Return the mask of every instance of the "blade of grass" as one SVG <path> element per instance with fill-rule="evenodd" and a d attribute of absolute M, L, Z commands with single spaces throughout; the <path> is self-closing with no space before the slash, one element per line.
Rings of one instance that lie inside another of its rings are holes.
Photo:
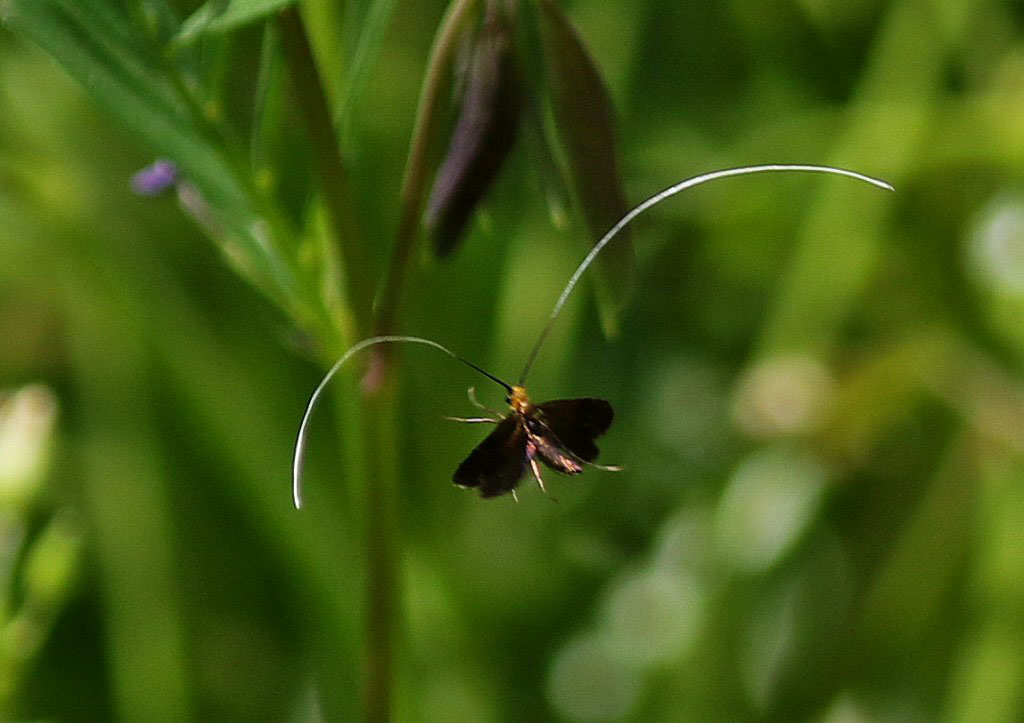
<path fill-rule="evenodd" d="M 210 0 L 191 14 L 182 24 L 176 39 L 177 43 L 190 43 L 202 34 L 226 33 L 268 17 L 296 2 L 296 0 Z"/>
<path fill-rule="evenodd" d="M 82 438 L 85 502 L 96 538 L 105 602 L 111 675 L 121 717 L 127 720 L 188 720 L 193 717 L 182 611 L 178 605 L 167 496 L 170 484 L 157 448 L 158 424 L 147 411 L 146 388 L 150 387 L 142 342 L 143 334 L 125 333 L 125 323 L 141 332 L 136 306 L 126 303 L 104 304 L 98 300 L 91 304 L 68 303 L 76 332 L 72 337 L 72 353 L 82 397 L 85 433 Z M 111 348 L 119 349 L 116 355 L 108 354 Z"/>
<path fill-rule="evenodd" d="M 253 283 L 298 319 L 310 319 L 308 293 L 288 261 L 280 253 L 279 244 L 294 235 L 275 208 L 254 189 L 247 164 L 231 151 L 231 147 L 206 118 L 186 88 L 184 80 L 166 69 L 161 58 L 135 40 L 127 17 L 111 11 L 109 4 L 94 0 L 79 5 L 61 0 L 11 0 L 5 17 L 9 25 L 41 46 L 74 78 L 80 82 L 101 108 L 107 110 L 158 154 L 173 160 L 189 183 L 198 189 L 200 220 Z"/>
<path fill-rule="evenodd" d="M 335 105 L 334 116 L 340 126 L 342 141 L 351 142 L 354 114 L 364 108 L 363 97 L 371 69 L 380 52 L 381 43 L 397 2 L 393 0 L 373 0 L 367 10 L 351 62 L 348 68 Z"/>
<path fill-rule="evenodd" d="M 826 351 L 833 345 L 850 310 L 874 268 L 881 249 L 882 227 L 891 208 L 869 195 L 837 183 L 829 185 L 809 207 L 791 267 L 777 295 L 758 345 L 760 355 L 801 349 Z M 847 129 L 839 134 L 832 159 L 839 165 L 867 169 L 896 183 L 910 171 L 925 134 L 931 106 L 943 82 L 945 47 L 940 33 L 921 32 L 935 23 L 930 8 L 913 1 L 894 3 L 880 33 L 852 104 Z M 878 117 L 879 106 L 892 108 L 885 118 Z M 890 102 L 899 101 L 900 114 Z"/>
<path fill-rule="evenodd" d="M 325 92 L 302 19 L 293 7 L 279 14 L 278 26 L 285 55 L 291 69 L 291 77 L 296 97 L 306 119 L 323 198 L 334 238 L 341 251 L 347 303 L 352 316 L 353 338 L 364 337 L 368 329 L 374 290 L 373 273 L 363 234 L 358 224 L 346 169 L 341 158 Z"/>
<path fill-rule="evenodd" d="M 621 177 L 614 108 L 603 80 L 579 35 L 556 3 L 544 0 L 539 5 L 541 46 L 546 62 L 546 82 L 554 126 L 567 167 L 569 179 L 589 236 L 595 242 L 629 210 Z M 599 260 L 595 281 L 602 323 L 607 336 L 616 336 L 619 314 L 631 292 L 634 254 L 628 230 L 613 248 Z"/>

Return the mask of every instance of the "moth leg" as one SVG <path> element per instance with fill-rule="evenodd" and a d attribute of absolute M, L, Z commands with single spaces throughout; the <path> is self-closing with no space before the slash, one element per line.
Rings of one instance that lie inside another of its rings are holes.
<path fill-rule="evenodd" d="M 618 472 L 623 471 L 625 467 L 618 465 L 607 465 L 584 461 L 584 464 L 591 466 L 604 471 L 613 472 Z"/>
<path fill-rule="evenodd" d="M 475 386 L 470 386 L 467 390 L 467 396 L 470 402 L 475 406 L 480 409 L 486 409 L 477 399 L 475 390 Z"/>
<path fill-rule="evenodd" d="M 531 470 L 542 492 L 546 495 L 547 491 L 542 478 L 541 471 L 536 458 L 531 458 L 530 461 Z"/>
<path fill-rule="evenodd" d="M 501 420 L 488 417 L 467 417 L 442 416 L 442 419 L 464 423 L 488 423 L 497 424 Z"/>
<path fill-rule="evenodd" d="M 513 490 L 510 490 L 513 500 L 517 503 L 519 502 L 517 494 L 515 489 L 511 489 Z"/>
<path fill-rule="evenodd" d="M 467 390 L 467 396 L 471 404 L 480 409 L 496 416 L 500 416 L 500 414 L 494 410 L 482 404 L 478 399 L 476 395 L 475 386 L 470 386 Z"/>

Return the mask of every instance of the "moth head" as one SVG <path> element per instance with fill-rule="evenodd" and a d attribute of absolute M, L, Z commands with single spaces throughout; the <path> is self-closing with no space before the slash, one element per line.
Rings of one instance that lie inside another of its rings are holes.
<path fill-rule="evenodd" d="M 531 406 L 525 387 L 521 386 L 513 386 L 509 394 L 506 399 L 511 411 L 515 413 L 522 414 L 527 413 Z"/>

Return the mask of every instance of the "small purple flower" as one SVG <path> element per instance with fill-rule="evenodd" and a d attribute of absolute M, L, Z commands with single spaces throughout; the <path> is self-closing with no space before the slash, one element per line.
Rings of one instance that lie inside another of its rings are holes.
<path fill-rule="evenodd" d="M 179 173 L 177 167 L 173 162 L 163 159 L 158 160 L 134 174 L 131 180 L 131 187 L 134 193 L 140 196 L 150 197 L 158 195 L 177 183 L 179 179 Z"/>

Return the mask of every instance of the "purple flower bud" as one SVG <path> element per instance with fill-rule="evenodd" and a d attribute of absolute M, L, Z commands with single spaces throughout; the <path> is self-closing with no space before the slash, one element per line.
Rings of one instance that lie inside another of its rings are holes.
<path fill-rule="evenodd" d="M 483 199 L 502 167 L 514 144 L 518 128 L 522 96 L 522 90 L 513 56 L 513 43 L 511 22 L 498 11 L 490 13 L 475 41 L 468 71 L 469 75 L 458 118 L 445 159 L 437 173 L 427 206 L 425 224 L 433 239 L 436 252 L 441 257 L 447 256 L 457 245 L 473 212 Z"/>
<path fill-rule="evenodd" d="M 179 179 L 179 173 L 177 167 L 173 162 L 163 159 L 158 160 L 134 174 L 131 180 L 132 191 L 139 196 L 150 197 L 158 195 L 177 183 Z"/>

